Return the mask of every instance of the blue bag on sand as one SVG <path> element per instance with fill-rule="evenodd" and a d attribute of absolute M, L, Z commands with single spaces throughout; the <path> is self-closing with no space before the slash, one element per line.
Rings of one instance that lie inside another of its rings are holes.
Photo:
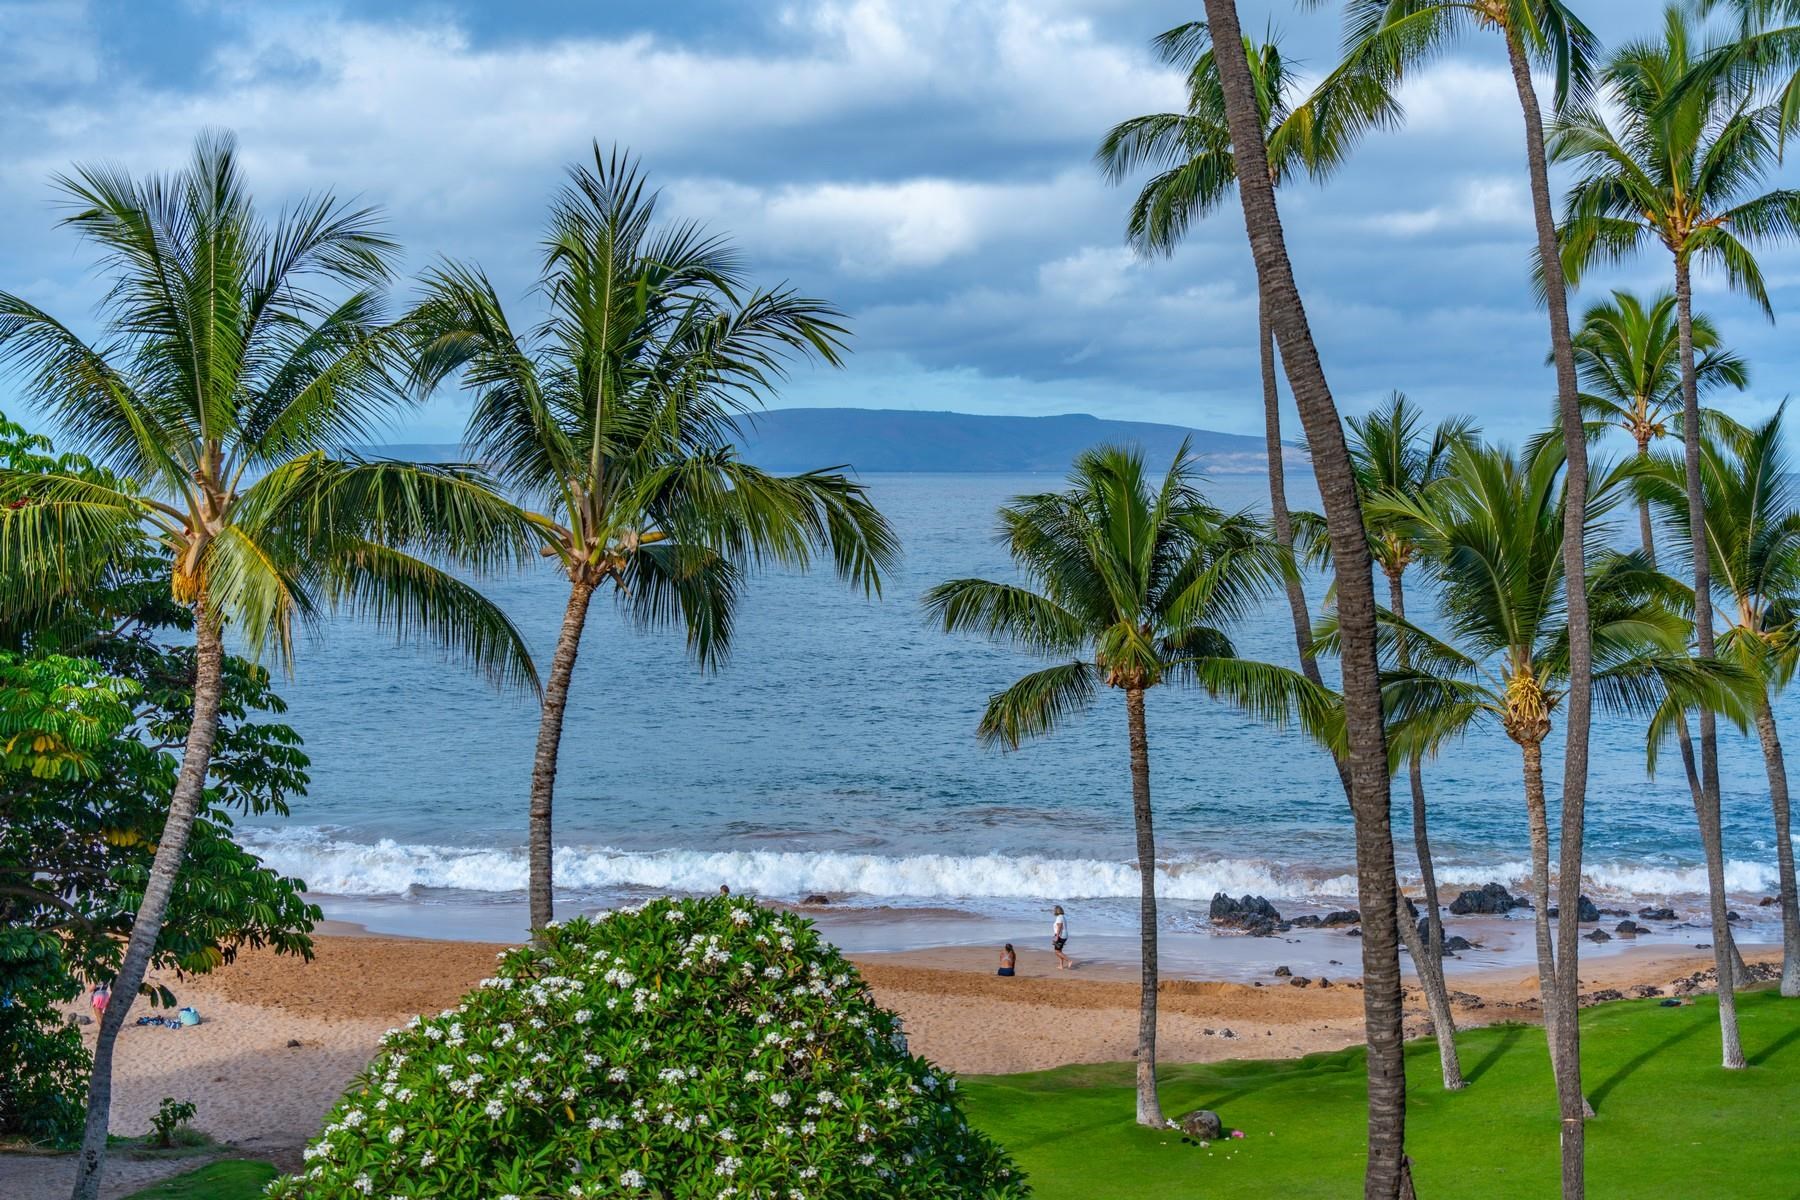
<path fill-rule="evenodd" d="M 181 1008 L 178 1012 L 178 1016 L 181 1026 L 193 1026 L 201 1023 L 201 1018 L 197 1010 L 190 1006 Z"/>

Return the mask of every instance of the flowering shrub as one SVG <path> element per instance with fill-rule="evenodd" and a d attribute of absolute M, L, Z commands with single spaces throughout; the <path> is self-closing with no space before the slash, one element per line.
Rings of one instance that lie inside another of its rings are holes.
<path fill-rule="evenodd" d="M 637 909 L 551 926 L 539 944 L 506 951 L 498 972 L 455 1009 L 395 1031 L 308 1149 L 302 1173 L 274 1182 L 268 1194 L 290 1200 L 421 1197 L 515 1200 L 642 1196 L 678 1200 L 836 1200 L 859 1197 L 1024 1197 L 1029 1191 L 1003 1151 L 966 1124 L 952 1078 L 906 1052 L 896 1017 L 874 1004 L 854 967 L 804 921 L 736 897 L 656 901 Z"/>

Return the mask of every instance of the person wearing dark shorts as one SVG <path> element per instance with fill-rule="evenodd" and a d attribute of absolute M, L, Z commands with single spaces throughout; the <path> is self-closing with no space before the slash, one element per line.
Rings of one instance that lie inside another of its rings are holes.
<path fill-rule="evenodd" d="M 1012 943 L 1006 943 L 1000 955 L 997 975 L 1003 977 L 1015 977 L 1016 954 Z"/>
<path fill-rule="evenodd" d="M 1073 963 L 1064 952 L 1067 941 L 1067 926 L 1064 911 L 1061 905 L 1055 905 L 1053 912 L 1053 925 L 1052 948 L 1058 961 L 1059 969 L 1069 969 Z"/>

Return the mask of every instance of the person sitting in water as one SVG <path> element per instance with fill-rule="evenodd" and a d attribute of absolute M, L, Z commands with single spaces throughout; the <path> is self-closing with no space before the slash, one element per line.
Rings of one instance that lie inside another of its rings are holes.
<path fill-rule="evenodd" d="M 1009 943 L 1004 946 L 1000 955 L 997 975 L 1003 977 L 1013 977 L 1015 973 L 1016 955 L 1013 945 Z"/>

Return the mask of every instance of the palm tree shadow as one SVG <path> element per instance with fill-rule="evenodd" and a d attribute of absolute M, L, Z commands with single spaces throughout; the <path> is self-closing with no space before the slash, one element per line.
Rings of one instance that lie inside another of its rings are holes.
<path fill-rule="evenodd" d="M 1465 1075 L 1465 1081 L 1471 1084 L 1476 1082 L 1515 1046 L 1525 1032 L 1525 1026 L 1516 1024 L 1507 1025 L 1501 1037 Z"/>
<path fill-rule="evenodd" d="M 1694 1021 L 1638 1054 L 1626 1062 L 1589 1093 L 1589 1102 L 1597 1112 L 1608 1095 L 1639 1069 L 1665 1051 L 1707 1029 L 1717 1027 L 1700 1021 Z"/>
<path fill-rule="evenodd" d="M 1800 1040 L 1800 1026 L 1797 1026 L 1748 1059 L 1749 1066 L 1762 1066 L 1779 1053 Z"/>

